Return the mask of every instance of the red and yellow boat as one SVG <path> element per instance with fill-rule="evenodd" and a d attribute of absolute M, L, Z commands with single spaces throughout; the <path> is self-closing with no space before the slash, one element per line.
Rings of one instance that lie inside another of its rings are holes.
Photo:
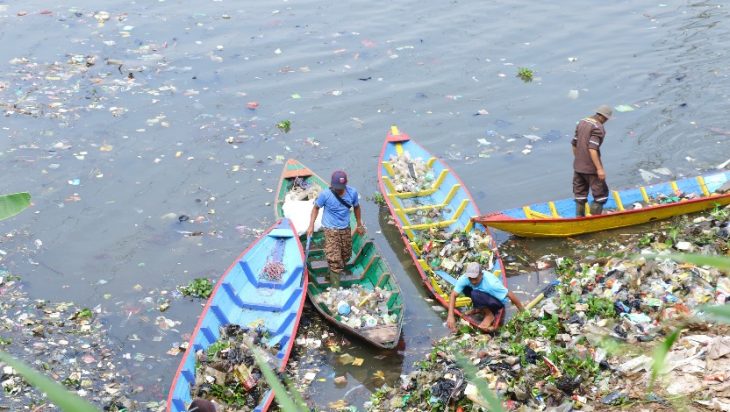
<path fill-rule="evenodd" d="M 692 213 L 730 204 L 730 193 L 717 193 L 726 190 L 730 176 L 730 172 L 726 171 L 631 189 L 614 191 L 604 207 L 604 214 L 591 216 L 587 206 L 586 217 L 576 217 L 575 203 L 572 198 L 529 205 L 487 214 L 473 218 L 475 222 L 522 237 L 565 237 L 641 224 L 685 214 Z M 689 193 L 695 195 L 688 198 Z"/>

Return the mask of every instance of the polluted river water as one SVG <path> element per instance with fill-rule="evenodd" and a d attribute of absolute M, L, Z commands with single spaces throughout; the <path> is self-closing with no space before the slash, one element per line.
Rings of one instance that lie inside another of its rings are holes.
<path fill-rule="evenodd" d="M 0 4 L 0 80 L 2 193 L 29 191 L 34 205 L 18 217 L 0 223 L 0 269 L 21 277 L 20 286 L 28 298 L 71 303 L 94 312 L 93 324 L 104 330 L 104 358 L 126 377 L 127 396 L 144 404 L 163 401 L 181 354 L 175 349 L 188 338 L 202 309 L 201 302 L 181 297 L 175 288 L 201 276 L 216 280 L 227 266 L 273 219 L 271 203 L 283 161 L 293 156 L 326 177 L 334 169 L 345 169 L 362 195 L 365 225 L 398 278 L 405 300 L 404 344 L 395 354 L 377 351 L 328 329 L 342 352 L 326 349 L 307 391 L 320 409 L 341 399 L 359 407 L 382 382 L 394 383 L 431 349 L 431 341 L 448 334 L 394 228 L 374 203 L 364 200 L 376 192 L 377 155 L 388 127 L 395 123 L 456 170 L 484 212 L 570 196 L 571 158 L 569 145 L 576 121 L 604 102 L 615 108 L 602 151 L 610 186 L 618 188 L 694 175 L 727 162 L 730 127 L 727 123 L 730 22 L 723 2 L 690 3 L 676 0 L 648 3 L 624 1 L 587 6 L 579 0 L 544 5 L 526 1 L 329 3 L 317 0 L 264 2 L 206 1 L 193 4 L 168 0 L 152 2 L 30 2 Z M 510 274 L 510 286 L 526 298 L 551 275 L 549 270 Z M 538 259 L 544 247 L 558 254 L 572 245 L 561 241 L 525 241 L 525 250 Z M 93 343 L 69 341 L 76 351 L 56 361 L 67 366 Z M 363 360 L 362 367 L 338 363 L 343 352 Z M 531 83 L 515 77 L 521 67 L 534 71 Z M 28 360 L 17 339 L 6 350 Z M 336 386 L 333 378 L 344 375 L 348 383 Z M 34 341 L 62 339 L 50 333 Z M 321 322 L 311 311 L 306 322 Z"/>

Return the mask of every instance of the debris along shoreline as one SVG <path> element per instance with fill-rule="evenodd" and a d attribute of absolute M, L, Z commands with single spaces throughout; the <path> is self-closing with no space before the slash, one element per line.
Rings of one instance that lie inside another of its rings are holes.
<path fill-rule="evenodd" d="M 653 232 L 635 235 L 610 248 L 600 244 L 580 246 L 576 252 L 580 259 L 559 258 L 555 261 L 560 283 L 552 294 L 529 312 L 518 313 L 494 337 L 470 332 L 447 337 L 436 343 L 429 357 L 417 363 L 417 371 L 401 376 L 399 387 L 382 386 L 365 406 L 370 411 L 408 410 L 451 410 L 456 407 L 486 407 L 487 403 L 464 372 L 465 361 L 475 366 L 477 378 L 483 379 L 493 391 L 500 395 L 506 410 L 543 410 L 551 407 L 590 410 L 621 406 L 671 410 L 682 404 L 705 410 L 730 411 L 730 326 L 704 322 L 693 316 L 701 304 L 724 304 L 730 301 L 730 277 L 717 269 L 675 262 L 665 257 L 670 253 L 692 252 L 708 255 L 729 255 L 730 206 L 707 213 L 663 223 Z M 649 388 L 652 365 L 652 351 L 670 335 L 679 324 L 687 326 L 667 356 L 663 375 Z"/>
<path fill-rule="evenodd" d="M 149 402 L 141 404 L 129 398 L 137 391 L 131 383 L 131 378 L 124 369 L 119 367 L 118 354 L 122 348 L 107 335 L 107 329 L 98 310 L 80 307 L 70 302 L 52 302 L 30 298 L 24 290 L 20 278 L 0 268 L 0 319 L 2 323 L 0 330 L 0 349 L 18 358 L 105 411 L 160 410 L 165 407 L 162 402 Z M 11 367 L 0 362 L 0 386 L 3 394 L 0 398 L 0 410 L 25 410 L 32 404 L 38 410 L 50 410 L 52 404 L 44 394 L 30 385 Z"/>

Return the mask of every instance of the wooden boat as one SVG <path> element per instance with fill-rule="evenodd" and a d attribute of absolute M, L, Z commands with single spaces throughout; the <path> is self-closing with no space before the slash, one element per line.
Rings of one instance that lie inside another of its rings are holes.
<path fill-rule="evenodd" d="M 425 285 L 441 305 L 448 308 L 450 289 L 446 290 L 442 285 L 449 287 L 455 285 L 456 277 L 442 269 L 433 267 L 426 259 L 426 254 L 419 246 L 419 239 L 423 233 L 433 228 L 442 228 L 449 232 L 460 231 L 466 232 L 479 231 L 489 235 L 489 249 L 493 255 L 492 266 L 488 268 L 506 284 L 506 277 L 496 245 L 487 228 L 480 224 L 474 224 L 470 218 L 480 214 L 476 204 L 466 187 L 452 169 L 442 160 L 434 156 L 404 133 L 400 132 L 396 126 L 392 126 L 386 138 L 380 155 L 378 172 L 379 186 L 403 240 L 416 266 Z M 393 180 L 395 174 L 391 157 L 408 154 L 411 159 L 423 159 L 432 173 L 434 180 L 430 187 L 422 190 L 408 192 L 398 191 Z M 481 321 L 464 313 L 471 307 L 471 299 L 461 296 L 456 301 L 456 314 L 476 327 Z M 441 211 L 440 218 L 426 223 L 416 223 L 416 216 L 421 212 L 435 209 Z M 504 317 L 502 312 L 495 316 L 494 326 L 498 326 Z"/>
<path fill-rule="evenodd" d="M 587 207 L 587 217 L 575 217 L 575 203 L 572 198 L 535 204 L 488 214 L 474 218 L 476 222 L 523 237 L 565 237 L 640 224 L 668 218 L 679 215 L 697 212 L 730 203 L 730 193 L 720 194 L 714 192 L 730 181 L 730 172 L 721 172 L 626 190 L 614 191 L 604 207 L 604 214 L 591 216 Z M 661 197 L 669 198 L 676 197 L 678 192 L 686 194 L 694 193 L 698 197 L 691 199 L 685 199 L 668 203 L 661 203 L 654 200 Z M 635 203 L 641 204 L 641 208 L 632 208 Z"/>
<path fill-rule="evenodd" d="M 318 296 L 329 286 L 328 269 L 324 251 L 324 232 L 318 231 L 312 235 L 310 249 L 307 260 L 309 279 L 308 297 L 319 313 L 338 327 L 380 348 L 393 349 L 400 340 L 404 311 L 400 288 L 395 277 L 373 242 L 354 231 L 357 223 L 352 213 L 350 225 L 353 232 L 353 246 L 352 257 L 346 265 L 346 271 L 352 274 L 341 277 L 340 286 L 346 287 L 358 284 L 371 291 L 375 286 L 393 292 L 387 304 L 389 312 L 397 315 L 397 321 L 393 324 L 367 328 L 353 328 L 342 322 L 339 314 L 331 312 L 324 303 L 320 302 Z M 306 185 L 313 185 L 318 188 L 318 192 L 329 189 L 328 183 L 301 163 L 293 159 L 289 159 L 284 166 L 277 191 L 275 213 L 277 217 L 284 217 L 283 205 L 285 197 L 298 178 Z M 306 242 L 306 234 L 301 237 L 302 243 Z"/>
<path fill-rule="evenodd" d="M 304 251 L 293 227 L 288 219 L 281 219 L 265 232 L 236 259 L 219 280 L 207 302 L 189 341 L 188 347 L 182 359 L 171 386 L 167 402 L 167 412 L 185 412 L 191 401 L 191 389 L 195 383 L 196 352 L 207 348 L 220 337 L 219 327 L 228 324 L 238 324 L 242 326 L 262 325 L 270 334 L 266 344 L 271 347 L 278 344 L 280 348 L 275 357 L 279 371 L 283 372 L 291 353 L 303 308 L 308 281 L 304 268 Z M 278 282 L 259 279 L 258 275 L 270 259 L 284 264 L 285 271 Z M 254 411 L 267 411 L 274 397 L 270 389 Z"/>

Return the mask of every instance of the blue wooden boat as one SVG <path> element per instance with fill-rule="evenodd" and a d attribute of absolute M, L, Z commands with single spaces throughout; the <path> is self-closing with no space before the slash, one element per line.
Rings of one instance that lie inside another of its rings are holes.
<path fill-rule="evenodd" d="M 281 219 L 265 232 L 237 258 L 218 281 L 198 321 L 171 386 L 167 402 L 167 412 L 184 412 L 192 401 L 191 390 L 195 383 L 196 352 L 207 348 L 219 338 L 219 327 L 228 324 L 247 326 L 261 325 L 270 332 L 266 345 L 272 347 L 279 343 L 280 348 L 275 357 L 278 370 L 283 372 L 291 353 L 305 300 L 308 281 L 304 268 L 304 251 L 293 227 L 288 219 Z M 274 254 L 276 261 L 283 263 L 285 270 L 279 282 L 260 280 L 258 275 Z M 273 399 L 273 392 L 269 390 L 254 411 L 267 411 Z"/>
<path fill-rule="evenodd" d="M 640 224 L 684 214 L 697 212 L 719 206 L 730 204 L 730 193 L 715 193 L 730 181 L 730 171 L 725 171 L 637 188 L 614 191 L 605 206 L 603 214 L 592 216 L 586 207 L 587 217 L 576 217 L 574 200 L 572 198 L 534 204 L 492 213 L 474 218 L 479 223 L 523 237 L 565 237 Z M 678 200 L 677 194 L 681 192 L 685 194 L 695 193 L 695 198 Z M 641 204 L 640 208 L 632 207 L 637 203 Z"/>
<path fill-rule="evenodd" d="M 419 238 L 432 228 L 442 228 L 449 232 L 460 231 L 467 233 L 474 231 L 484 232 L 489 235 L 489 250 L 493 254 L 492 267 L 488 268 L 506 284 L 506 278 L 496 244 L 485 226 L 473 223 L 471 218 L 480 214 L 479 210 L 470 193 L 455 172 L 442 160 L 434 156 L 404 133 L 400 132 L 396 126 L 392 126 L 386 138 L 380 155 L 378 171 L 379 186 L 403 240 L 425 285 L 441 305 L 448 308 L 449 294 L 442 285 L 453 286 L 457 278 L 444 270 L 434 267 L 426 261 L 425 254 L 419 245 Z M 401 191 L 393 180 L 395 173 L 391 158 L 407 153 L 412 159 L 420 158 L 425 161 L 434 179 L 428 188 L 415 191 Z M 480 321 L 464 313 L 471 305 L 471 298 L 459 297 L 456 302 L 455 313 L 476 327 Z M 438 210 L 440 217 L 425 223 L 416 222 L 415 218 L 420 212 Z M 503 310 L 496 315 L 494 325 L 499 325 L 503 317 Z"/>

